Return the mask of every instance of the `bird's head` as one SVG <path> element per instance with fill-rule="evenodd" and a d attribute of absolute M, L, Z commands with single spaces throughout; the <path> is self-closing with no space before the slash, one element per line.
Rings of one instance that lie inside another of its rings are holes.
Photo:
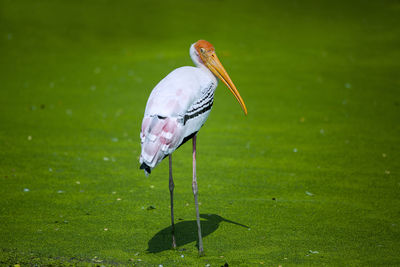
<path fill-rule="evenodd" d="M 200 214 L 200 217 L 208 220 L 214 223 L 215 224 L 219 224 L 221 222 L 226 222 L 230 223 L 247 228 L 250 228 L 247 226 L 233 221 L 223 218 L 223 217 L 216 214 Z"/>
<path fill-rule="evenodd" d="M 234 84 L 216 55 L 215 50 L 212 44 L 207 41 L 203 40 L 199 40 L 193 45 L 195 49 L 196 53 L 199 57 L 204 65 L 217 77 L 228 87 L 237 100 L 241 106 L 245 114 L 247 115 L 247 109 L 244 102 Z"/>

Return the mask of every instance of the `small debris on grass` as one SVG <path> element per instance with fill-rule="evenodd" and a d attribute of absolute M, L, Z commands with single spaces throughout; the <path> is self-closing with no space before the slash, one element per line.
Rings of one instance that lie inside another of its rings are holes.
<path fill-rule="evenodd" d="M 305 195 L 306 194 L 309 196 L 313 196 L 314 194 L 308 191 L 305 191 Z"/>
<path fill-rule="evenodd" d="M 325 132 L 324 129 L 320 129 L 320 134 L 324 135 Z"/>
<path fill-rule="evenodd" d="M 80 182 L 81 181 L 76 181 L 76 185 L 77 183 L 79 186 Z"/>
<path fill-rule="evenodd" d="M 114 142 L 118 142 L 120 140 L 116 137 L 114 137 L 110 139 L 112 140 L 110 141 Z"/>
<path fill-rule="evenodd" d="M 54 170 L 51 168 L 49 168 L 49 172 L 52 172 Z"/>
<path fill-rule="evenodd" d="M 206 264 L 205 267 L 210 267 L 211 265 L 210 264 Z"/>
<path fill-rule="evenodd" d="M 23 190 L 24 192 L 28 192 L 31 191 L 27 188 L 24 188 Z"/>
<path fill-rule="evenodd" d="M 66 191 L 60 190 L 58 190 L 57 193 L 60 194 L 64 193 Z"/>
<path fill-rule="evenodd" d="M 72 110 L 71 109 L 67 109 L 66 112 L 67 115 L 70 116 L 72 115 Z"/>
<path fill-rule="evenodd" d="M 349 83 L 345 83 L 344 87 L 345 85 L 345 88 L 349 89 L 353 86 Z"/>
<path fill-rule="evenodd" d="M 104 228 L 104 231 L 108 231 L 108 228 Z"/>
<path fill-rule="evenodd" d="M 277 199 L 274 197 L 271 199 L 275 201 Z"/>
<path fill-rule="evenodd" d="M 91 260 L 96 263 L 100 263 L 104 261 L 97 258 L 99 257 L 96 256 Z"/>
<path fill-rule="evenodd" d="M 390 171 L 389 170 L 385 170 L 385 174 L 390 174 Z"/>
<path fill-rule="evenodd" d="M 121 198 L 118 198 L 115 200 L 120 201 L 121 201 Z"/>
<path fill-rule="evenodd" d="M 163 267 L 163 265 L 161 264 L 159 264 L 159 267 Z"/>
<path fill-rule="evenodd" d="M 309 253 L 314 254 L 318 254 L 320 252 L 317 251 L 309 250 Z"/>
<path fill-rule="evenodd" d="M 30 141 L 32 140 L 32 136 L 28 136 L 27 138 L 29 142 Z"/>
<path fill-rule="evenodd" d="M 186 203 L 185 206 L 189 206 L 189 203 Z"/>
<path fill-rule="evenodd" d="M 147 210 L 151 210 L 156 209 L 153 205 L 151 205 L 147 207 Z"/>
<path fill-rule="evenodd" d="M 96 67 L 93 72 L 95 73 L 93 74 L 99 74 L 101 72 L 101 68 L 100 67 Z"/>
<path fill-rule="evenodd" d="M 154 189 L 154 185 L 150 185 L 150 188 L 153 189 Z"/>
<path fill-rule="evenodd" d="M 382 157 L 385 158 L 387 157 L 387 154 L 386 153 L 382 153 Z"/>
<path fill-rule="evenodd" d="M 107 157 L 103 157 L 104 162 L 105 161 L 109 161 L 109 158 Z"/>
<path fill-rule="evenodd" d="M 297 153 L 295 152 L 298 152 L 298 150 L 299 149 L 295 148 L 294 147 L 293 152 Z"/>
<path fill-rule="evenodd" d="M 184 255 L 182 253 L 181 258 L 184 258 Z"/>
<path fill-rule="evenodd" d="M 116 191 L 113 191 L 112 194 L 116 194 Z"/>

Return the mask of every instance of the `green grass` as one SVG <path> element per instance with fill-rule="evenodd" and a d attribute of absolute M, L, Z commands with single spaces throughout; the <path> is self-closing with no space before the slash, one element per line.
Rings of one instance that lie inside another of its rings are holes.
<path fill-rule="evenodd" d="M 400 75 L 400 3 L 396 1 L 283 1 L 83 1 L 12 1 L 0 0 L 0 265 L 69 265 L 206 266 L 220 266 L 227 263 L 231 266 L 287 266 L 300 265 L 357 266 L 400 265 Z M 167 161 L 161 163 L 147 179 L 139 168 L 138 158 L 140 151 L 139 131 L 146 101 L 155 84 L 175 67 L 192 64 L 188 54 L 189 45 L 199 39 L 205 39 L 214 44 L 218 55 L 245 100 L 249 113 L 246 118 L 235 99 L 221 83 L 217 90 L 213 110 L 207 122 L 198 135 L 198 174 L 200 210 L 202 214 L 213 214 L 250 227 L 249 229 L 223 221 L 203 219 L 205 257 L 197 257 L 194 201 L 191 189 L 191 145 L 185 145 L 174 153 L 175 209 L 179 250 L 168 250 L 169 202 Z"/>

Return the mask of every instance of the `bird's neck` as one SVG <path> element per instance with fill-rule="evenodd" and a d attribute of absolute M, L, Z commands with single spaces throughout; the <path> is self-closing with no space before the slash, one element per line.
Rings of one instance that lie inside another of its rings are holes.
<path fill-rule="evenodd" d="M 194 44 L 192 44 L 190 48 L 190 56 L 193 62 L 197 67 L 201 67 L 201 66 L 205 67 L 196 50 L 194 46 Z"/>
<path fill-rule="evenodd" d="M 211 77 L 215 79 L 217 83 L 218 80 L 218 77 L 217 77 L 206 67 L 198 54 L 195 49 L 193 44 L 190 48 L 190 56 L 192 60 L 195 65 L 206 73 Z"/>

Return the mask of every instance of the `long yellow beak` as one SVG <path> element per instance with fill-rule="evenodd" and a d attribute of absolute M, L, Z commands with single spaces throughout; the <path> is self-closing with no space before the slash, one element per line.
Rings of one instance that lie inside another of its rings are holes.
<path fill-rule="evenodd" d="M 247 114 L 247 109 L 245 104 L 238 91 L 227 73 L 224 68 L 222 64 L 219 60 L 215 52 L 214 52 L 203 53 L 202 58 L 208 68 L 227 86 L 235 97 L 241 106 L 245 114 L 246 116 Z"/>

